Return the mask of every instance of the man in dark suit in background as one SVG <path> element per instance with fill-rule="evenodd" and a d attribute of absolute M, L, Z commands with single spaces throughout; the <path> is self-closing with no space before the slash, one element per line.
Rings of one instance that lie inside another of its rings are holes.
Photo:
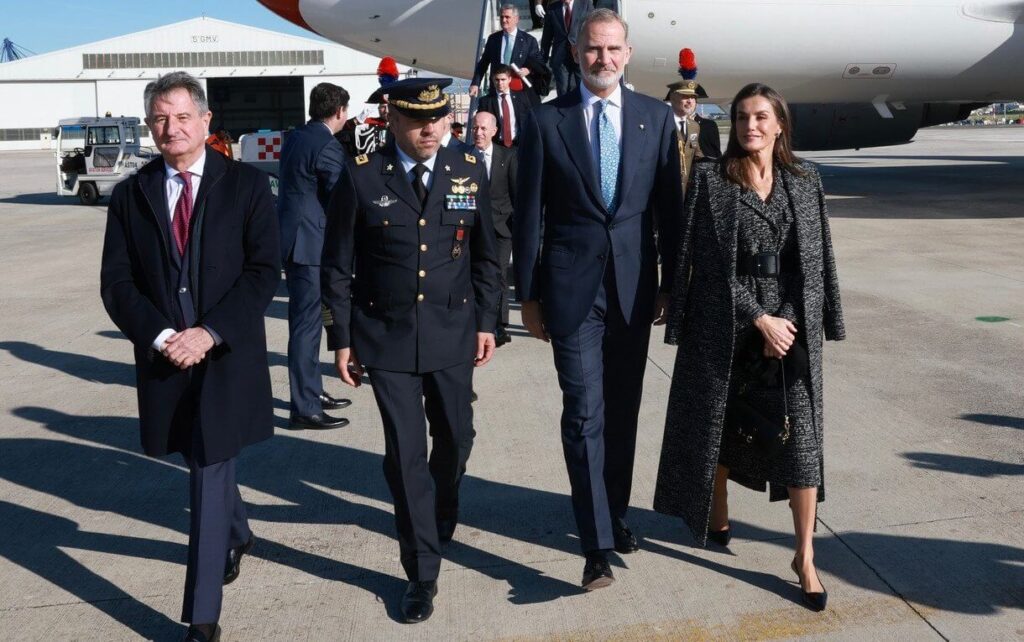
<path fill-rule="evenodd" d="M 271 437 L 273 412 L 263 316 L 281 278 L 278 232 L 267 175 L 245 164 L 232 162 L 204 145 L 211 115 L 201 82 L 183 72 L 172 72 L 147 85 L 145 92 L 146 121 L 161 156 L 115 187 L 108 210 L 100 276 L 102 301 L 112 320 L 133 345 L 137 372 L 139 417 L 143 449 L 150 457 L 182 452 L 190 472 L 190 526 L 182 621 L 189 623 L 186 642 L 208 642 L 219 639 L 222 586 L 238 577 L 241 557 L 254 543 L 236 481 L 234 460 L 243 447 Z"/>
<path fill-rule="evenodd" d="M 409 581 L 400 608 L 405 622 L 421 622 L 431 617 L 441 562 L 441 546 L 452 539 L 458 522 L 459 488 L 473 444 L 472 376 L 475 367 L 485 366 L 493 354 L 498 294 L 497 260 L 485 169 L 476 156 L 443 147 L 440 142 L 450 104 L 442 89 L 453 81 L 443 78 L 409 78 L 389 86 L 389 125 L 395 141 L 373 155 L 356 157 L 350 171 L 341 177 L 330 202 L 323 265 L 323 292 L 329 349 L 335 350 L 337 371 L 346 385 L 359 386 L 365 365 L 382 418 L 385 440 L 384 473 L 393 497 L 401 563 Z"/>
<path fill-rule="evenodd" d="M 281 151 L 279 195 L 277 205 L 280 228 L 282 259 L 285 270 L 289 296 L 288 319 L 289 325 L 288 366 L 290 389 L 290 428 L 328 429 L 347 425 L 349 420 L 325 414 L 324 409 L 340 409 L 350 405 L 349 399 L 337 399 L 324 392 L 320 370 L 320 351 L 322 330 L 320 284 L 320 267 L 327 200 L 345 166 L 345 153 L 335 137 L 347 120 L 348 93 L 340 86 L 321 82 L 311 90 L 309 111 L 311 120 L 287 136 Z"/>
<path fill-rule="evenodd" d="M 561 424 L 563 449 L 571 484 L 573 508 L 586 561 L 582 584 L 586 590 L 607 586 L 614 580 L 607 553 L 637 551 L 638 541 L 625 522 L 631 488 L 638 415 L 652 322 L 663 317 L 670 287 L 672 249 L 663 247 L 666 264 L 659 292 L 655 229 L 666 247 L 675 237 L 675 218 L 681 213 L 681 189 L 675 124 L 670 109 L 663 103 L 628 90 L 620 82 L 631 53 L 625 24 L 616 13 L 602 9 L 591 12 L 581 29 L 577 45 L 583 81 L 579 89 L 533 109 L 527 119 L 519 149 L 519 183 L 513 231 L 517 296 L 522 302 L 522 321 L 532 336 L 551 342 L 564 402 Z"/>
<path fill-rule="evenodd" d="M 494 138 L 497 128 L 497 122 L 492 113 L 481 111 L 474 116 L 472 134 L 475 147 L 483 157 L 490 183 L 491 208 L 493 217 L 499 266 L 499 277 L 501 289 L 501 295 L 499 303 L 499 318 L 495 335 L 497 348 L 512 341 L 507 329 L 509 318 L 509 295 L 508 272 L 512 250 L 511 227 L 514 209 L 517 174 L 517 156 L 514 150 L 494 144 Z"/>
<path fill-rule="evenodd" d="M 502 30 L 491 34 L 487 39 L 482 55 L 475 68 L 469 92 L 473 98 L 479 94 L 479 87 L 489 70 L 500 64 L 515 65 L 520 69 L 519 74 L 526 79 L 531 73 L 528 63 L 544 64 L 537 40 L 527 32 L 518 29 L 519 19 L 518 9 L 514 4 L 506 3 L 501 6 L 500 15 Z M 510 89 L 514 92 L 524 92 L 524 85 L 518 76 L 513 78 Z"/>
<path fill-rule="evenodd" d="M 561 96 L 578 87 L 580 76 L 580 68 L 574 57 L 572 50 L 576 43 L 580 26 L 593 9 L 592 0 L 553 0 L 546 11 L 540 47 L 543 58 L 552 71 L 557 95 Z"/>
<path fill-rule="evenodd" d="M 531 107 L 527 99 L 522 92 L 517 93 L 510 90 L 510 83 L 514 73 L 508 65 L 499 65 L 494 69 L 493 80 L 494 91 L 480 99 L 479 111 L 487 112 L 493 115 L 497 122 L 497 128 L 495 136 L 495 142 L 506 147 L 511 147 L 515 145 L 520 133 L 526 114 Z"/>

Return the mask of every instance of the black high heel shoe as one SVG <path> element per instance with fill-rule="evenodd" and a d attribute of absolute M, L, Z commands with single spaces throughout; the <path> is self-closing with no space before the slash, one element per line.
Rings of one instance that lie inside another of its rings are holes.
<path fill-rule="evenodd" d="M 727 527 L 725 530 L 719 531 L 708 531 L 708 539 L 722 547 L 727 547 L 731 540 L 731 528 Z"/>
<path fill-rule="evenodd" d="M 800 585 L 803 603 L 809 608 L 817 612 L 824 611 L 827 605 L 828 593 L 822 584 L 823 592 L 809 592 L 803 591 L 802 577 L 796 565 L 796 560 L 794 559 L 791 564 L 791 568 L 798 578 Z M 820 585 L 820 576 L 818 579 Z"/>

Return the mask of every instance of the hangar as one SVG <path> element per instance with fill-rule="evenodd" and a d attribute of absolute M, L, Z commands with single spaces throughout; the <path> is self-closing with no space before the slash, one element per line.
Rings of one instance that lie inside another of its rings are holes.
<path fill-rule="evenodd" d="M 289 35 L 206 17 L 201 17 L 127 35 L 0 64 L 0 150 L 23 149 L 49 149 L 54 128 L 61 118 L 110 115 L 144 117 L 143 90 L 148 82 L 173 70 L 185 70 L 204 81 L 213 115 L 211 130 L 226 129 L 234 138 L 259 129 L 286 129 L 307 120 L 309 91 L 319 82 L 332 82 L 345 88 L 351 95 L 350 114 L 358 114 L 365 100 L 377 87 L 377 58 L 330 42 Z M 143 144 L 151 144 L 147 129 L 143 129 Z M 400 66 L 404 75 L 410 70 Z"/>

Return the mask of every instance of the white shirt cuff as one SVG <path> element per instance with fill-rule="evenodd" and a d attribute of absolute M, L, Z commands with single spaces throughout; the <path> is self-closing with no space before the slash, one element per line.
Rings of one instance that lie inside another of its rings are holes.
<path fill-rule="evenodd" d="M 175 334 L 175 330 L 169 328 L 162 331 L 155 339 L 152 344 L 153 349 L 157 351 L 161 351 L 167 338 Z"/>

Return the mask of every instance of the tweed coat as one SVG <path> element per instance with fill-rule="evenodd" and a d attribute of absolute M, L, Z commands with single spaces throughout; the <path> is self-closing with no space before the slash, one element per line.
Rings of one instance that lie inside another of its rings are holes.
<path fill-rule="evenodd" d="M 686 198 L 684 221 L 680 229 L 671 302 L 666 329 L 666 343 L 678 345 L 654 500 L 655 511 L 683 518 L 698 542 L 706 543 L 714 476 L 719 455 L 733 357 L 736 317 L 729 279 L 736 275 L 737 249 L 737 213 L 740 203 L 741 188 L 724 177 L 720 163 L 697 164 Z M 801 176 L 783 169 L 779 173 L 794 209 L 800 273 L 803 277 L 803 326 L 798 329 L 806 335 L 814 422 L 822 426 L 822 336 L 831 341 L 845 338 L 836 268 L 830 236 L 825 198 L 819 173 L 812 164 L 800 162 Z"/>

